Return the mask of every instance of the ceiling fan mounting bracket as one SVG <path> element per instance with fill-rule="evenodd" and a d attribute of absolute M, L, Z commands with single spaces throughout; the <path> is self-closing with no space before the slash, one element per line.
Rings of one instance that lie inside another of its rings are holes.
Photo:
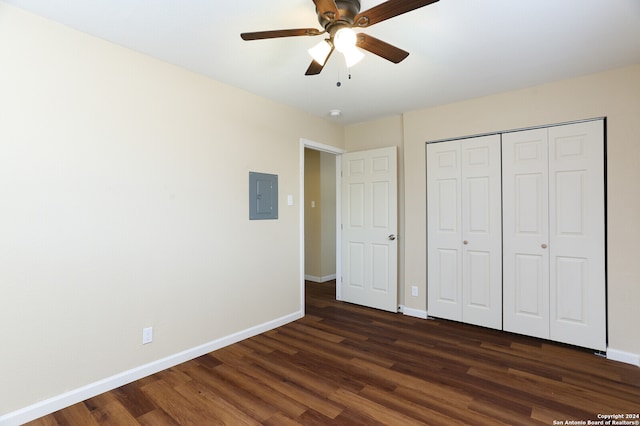
<path fill-rule="evenodd" d="M 332 26 L 341 22 L 344 24 L 341 26 L 353 26 L 355 17 L 360 11 L 360 0 L 336 0 L 335 4 L 338 10 L 338 14 L 332 11 L 324 11 L 316 9 L 316 11 L 320 25 L 328 31 L 326 32 L 336 32 L 329 30 Z"/>

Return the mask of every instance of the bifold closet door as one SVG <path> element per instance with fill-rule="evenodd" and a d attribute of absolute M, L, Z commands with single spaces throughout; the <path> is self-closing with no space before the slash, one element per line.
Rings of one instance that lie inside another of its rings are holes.
<path fill-rule="evenodd" d="M 606 308 L 605 239 L 604 122 L 599 120 L 549 128 L 549 171 L 550 265 L 550 339 L 580 346 L 606 351 Z"/>
<path fill-rule="evenodd" d="M 500 162 L 500 135 L 486 136 L 427 145 L 428 241 L 428 315 L 499 329 L 502 328 L 501 257 Z"/>
<path fill-rule="evenodd" d="M 462 199 L 462 296 L 463 322 L 502 330 L 502 241 L 501 204 L 501 154 L 500 135 L 489 136 L 472 138 L 461 141 L 462 179 L 461 183 Z"/>
<path fill-rule="evenodd" d="M 606 339 L 604 207 L 604 122 L 600 120 L 539 129 L 503 134 L 503 217 L 504 329 L 510 331 L 600 350 L 606 350 Z"/>
<path fill-rule="evenodd" d="M 502 134 L 503 211 L 503 262 L 504 330 L 542 338 L 549 338 L 549 248 L 548 169 L 548 131 L 546 128 Z"/>
<path fill-rule="evenodd" d="M 462 272 L 461 249 L 462 243 L 461 216 L 461 156 L 459 140 L 427 145 L 427 266 L 427 287 L 428 315 L 462 322 Z"/>

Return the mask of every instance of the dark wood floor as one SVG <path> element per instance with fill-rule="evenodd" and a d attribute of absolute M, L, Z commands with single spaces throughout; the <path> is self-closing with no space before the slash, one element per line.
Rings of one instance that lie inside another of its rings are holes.
<path fill-rule="evenodd" d="M 422 424 L 445 425 L 552 425 L 555 420 L 598 420 L 598 414 L 631 414 L 640 412 L 640 368 L 607 360 L 587 351 L 516 335 L 440 320 L 422 320 L 334 301 L 335 285 L 307 283 L 307 316 L 301 320 L 214 352 L 62 410 L 31 423 L 35 425 L 267 425 L 407 425 Z"/>

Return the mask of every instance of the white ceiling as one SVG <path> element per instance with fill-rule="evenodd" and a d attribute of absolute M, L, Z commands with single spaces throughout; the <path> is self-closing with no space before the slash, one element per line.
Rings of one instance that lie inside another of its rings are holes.
<path fill-rule="evenodd" d="M 215 79 L 322 117 L 328 117 L 329 110 L 338 109 L 344 113 L 338 120 L 344 123 L 351 123 L 563 79 L 633 64 L 640 63 L 640 0 L 444 0 L 359 31 L 363 32 L 411 52 L 406 60 L 396 65 L 367 52 L 364 60 L 348 71 L 340 54 L 334 54 L 319 76 L 304 76 L 311 59 L 306 50 L 318 43 L 322 37 L 298 37 L 253 41 L 241 41 L 240 32 L 311 27 L 320 29 L 312 0 L 32 0 L 2 0 L 11 4 L 101 38 L 211 77 Z M 379 4 L 382 0 L 361 0 L 363 11 Z"/>

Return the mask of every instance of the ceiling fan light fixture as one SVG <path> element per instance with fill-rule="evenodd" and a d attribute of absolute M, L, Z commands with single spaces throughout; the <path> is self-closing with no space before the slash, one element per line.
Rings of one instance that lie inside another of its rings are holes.
<path fill-rule="evenodd" d="M 346 27 L 340 29 L 335 33 L 334 37 L 334 41 L 335 47 L 339 52 L 344 53 L 349 50 L 355 48 L 357 40 L 357 36 L 355 32 L 350 28 Z"/>
<path fill-rule="evenodd" d="M 325 63 L 331 51 L 331 46 L 329 40 L 324 40 L 319 43 L 313 47 L 308 50 L 308 52 L 311 56 L 319 65 L 324 66 Z"/>
<path fill-rule="evenodd" d="M 365 55 L 359 50 L 355 46 L 343 52 L 342 52 L 345 58 L 347 68 L 351 68 L 358 63 L 363 59 Z"/>

